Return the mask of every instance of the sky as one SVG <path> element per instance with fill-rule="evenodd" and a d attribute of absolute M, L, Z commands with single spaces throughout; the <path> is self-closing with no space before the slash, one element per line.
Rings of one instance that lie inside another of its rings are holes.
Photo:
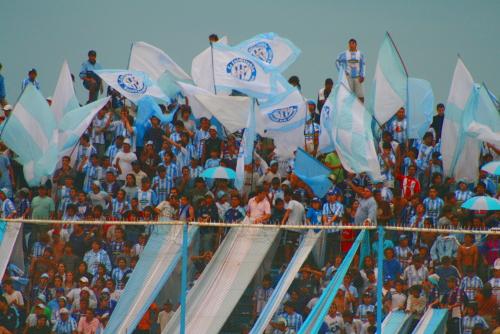
<path fill-rule="evenodd" d="M 262 0 L 246 1 L 214 0 L 182 1 L 152 0 L 94 0 L 78 1 L 56 0 L 46 1 L 26 0 L 22 1 L 3 1 L 0 12 L 0 61 L 3 65 L 2 73 L 6 79 L 7 97 L 11 104 L 19 97 L 21 82 L 32 67 L 38 70 L 42 93 L 46 96 L 52 96 L 61 64 L 66 59 L 76 77 L 89 49 L 97 50 L 99 62 L 106 68 L 127 68 L 131 42 L 145 41 L 162 49 L 190 74 L 192 58 L 208 46 L 207 36 L 211 33 L 228 36 L 230 44 L 236 44 L 259 33 L 275 32 L 293 41 L 302 51 L 300 58 L 283 74 L 287 77 L 295 74 L 300 77 L 304 95 L 313 99 L 327 77 L 337 78 L 334 61 L 337 55 L 345 49 L 349 38 L 356 38 L 360 49 L 367 57 L 367 74 L 365 90 L 368 95 L 373 75 L 378 49 L 386 31 L 390 32 L 397 45 L 411 76 L 430 80 L 438 103 L 446 100 L 457 56 L 460 54 L 476 82 L 485 82 L 492 91 L 500 95 L 500 72 L 498 68 L 500 57 L 500 44 L 497 37 L 500 32 L 500 1 L 494 0 L 353 0 L 349 1 L 325 0 Z M 81 102 L 85 102 L 81 81 L 76 83 L 76 88 Z"/>

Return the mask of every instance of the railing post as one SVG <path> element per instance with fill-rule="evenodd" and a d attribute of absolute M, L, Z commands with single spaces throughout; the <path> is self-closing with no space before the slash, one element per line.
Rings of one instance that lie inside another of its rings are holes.
<path fill-rule="evenodd" d="M 378 232 L 377 258 L 377 265 L 378 269 L 377 278 L 377 305 L 376 310 L 377 330 L 377 334 L 382 334 L 382 319 L 383 305 L 382 301 L 383 295 L 382 297 L 383 279 L 384 281 L 383 272 L 384 244 L 384 230 L 383 226 L 378 226 L 377 230 Z"/>
<path fill-rule="evenodd" d="M 187 277 L 188 255 L 188 224 L 187 222 L 183 224 L 182 251 L 182 261 L 181 284 L 181 291 L 180 302 L 181 306 L 180 325 L 180 333 L 185 334 L 186 330 L 186 306 L 187 284 Z"/>

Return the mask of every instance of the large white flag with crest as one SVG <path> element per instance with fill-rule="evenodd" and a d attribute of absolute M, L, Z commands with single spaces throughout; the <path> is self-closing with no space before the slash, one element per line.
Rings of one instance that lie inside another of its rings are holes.
<path fill-rule="evenodd" d="M 278 72 L 254 57 L 237 49 L 219 43 L 213 44 L 213 57 L 214 79 L 216 88 L 228 89 L 235 90 L 255 98 L 262 99 L 267 99 L 274 95 L 285 92 L 278 90 L 277 81 Z"/>
<path fill-rule="evenodd" d="M 152 80 L 146 73 L 132 70 L 96 70 L 95 73 L 103 79 L 106 83 L 117 91 L 123 96 L 135 103 L 143 97 L 148 96 L 154 97 L 169 103 L 170 99 L 165 94 L 157 84 L 156 81 Z"/>
<path fill-rule="evenodd" d="M 249 39 L 238 44 L 236 48 L 248 53 L 281 72 L 285 70 L 297 59 L 301 52 L 300 49 L 289 40 L 280 36 L 273 32 L 256 35 L 250 39 Z"/>
<path fill-rule="evenodd" d="M 263 133 L 268 130 L 283 130 L 295 126 L 297 122 L 301 122 L 302 127 L 304 124 L 304 116 L 307 112 L 307 106 L 303 97 L 297 89 L 292 89 L 288 92 L 277 97 L 266 101 L 259 105 L 260 112 L 257 118 L 257 130 L 259 133 Z"/>

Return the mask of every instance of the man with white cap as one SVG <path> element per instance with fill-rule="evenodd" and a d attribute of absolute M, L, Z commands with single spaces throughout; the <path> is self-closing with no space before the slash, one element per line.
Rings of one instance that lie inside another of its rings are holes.
<path fill-rule="evenodd" d="M 113 161 L 113 164 L 117 169 L 119 173 L 118 179 L 125 182 L 126 175 L 132 172 L 132 162 L 137 160 L 137 157 L 135 153 L 131 152 L 131 142 L 129 138 L 126 138 L 123 142 L 121 151 L 117 153 Z"/>
<path fill-rule="evenodd" d="M 89 299 L 89 306 L 94 306 L 94 308 L 97 304 L 97 299 L 94 292 L 88 288 L 89 284 L 89 281 L 87 277 L 84 276 L 80 278 L 79 283 L 79 287 L 73 289 L 68 293 L 66 297 L 67 297 L 69 302 L 74 305 L 79 305 L 80 303 L 80 298 L 81 292 L 84 288 L 88 290 L 90 296 Z"/>
<path fill-rule="evenodd" d="M 76 334 L 77 332 L 77 324 L 75 320 L 71 317 L 69 315 L 69 311 L 67 308 L 63 308 L 59 311 L 60 315 L 60 319 L 58 319 L 54 325 L 52 330 L 54 334 Z"/>
<path fill-rule="evenodd" d="M 8 118 L 10 115 L 13 109 L 13 108 L 10 104 L 6 104 L 2 109 L 3 113 L 3 115 L 0 115 L 0 119 L 4 120 Z"/>
<path fill-rule="evenodd" d="M 1 214 L 2 218 L 15 218 L 16 214 L 17 214 L 15 206 L 13 202 L 9 197 L 8 199 L 9 190 L 6 188 L 1 188 L 0 191 L 1 210 Z"/>
<path fill-rule="evenodd" d="M 279 169 L 279 165 L 277 161 L 276 160 L 272 160 L 269 165 L 270 166 L 267 170 L 265 174 L 259 179 L 258 184 L 258 185 L 262 185 L 265 181 L 266 182 L 270 184 L 274 178 L 278 178 L 279 180 L 283 179 L 278 170 Z"/>

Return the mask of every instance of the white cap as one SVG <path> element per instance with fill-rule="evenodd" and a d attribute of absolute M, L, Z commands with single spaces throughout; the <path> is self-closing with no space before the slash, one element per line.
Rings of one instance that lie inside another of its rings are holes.
<path fill-rule="evenodd" d="M 217 127 L 213 125 L 211 126 L 210 126 L 209 130 L 215 130 L 217 133 Z"/>
<path fill-rule="evenodd" d="M 500 258 L 497 258 L 494 263 L 494 269 L 496 270 L 500 270 Z"/>
<path fill-rule="evenodd" d="M 37 303 L 37 307 L 44 309 L 45 309 L 45 305 L 43 303 L 39 303 L 38 305 Z"/>
<path fill-rule="evenodd" d="M 13 108 L 10 104 L 6 104 L 3 108 L 4 111 L 9 111 L 13 110 Z"/>
<path fill-rule="evenodd" d="M 129 138 L 125 138 L 123 142 L 123 144 L 126 144 L 131 145 L 131 142 Z"/>
<path fill-rule="evenodd" d="M 83 276 L 80 278 L 80 282 L 88 283 L 89 281 L 87 277 Z"/>
<path fill-rule="evenodd" d="M 69 314 L 69 310 L 66 308 L 61 308 L 59 312 L 61 314 Z"/>

